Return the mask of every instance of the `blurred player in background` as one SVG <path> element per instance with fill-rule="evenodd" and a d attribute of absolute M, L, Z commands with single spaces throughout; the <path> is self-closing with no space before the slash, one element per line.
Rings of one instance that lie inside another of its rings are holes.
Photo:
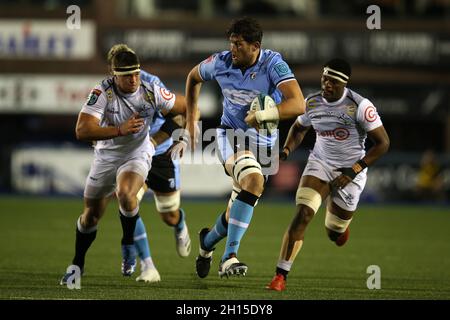
<path fill-rule="evenodd" d="M 87 178 L 84 193 L 84 210 L 77 222 L 76 232 L 75 255 L 71 264 L 78 266 L 83 274 L 86 253 L 96 236 L 98 222 L 103 215 L 110 197 L 115 191 L 119 202 L 119 214 L 123 230 L 122 245 L 122 273 L 129 276 L 133 273 L 136 262 L 136 249 L 134 245 L 134 235 L 136 222 L 139 218 L 139 202 L 136 196 L 144 183 L 150 169 L 155 149 L 149 138 L 149 130 L 153 122 L 156 112 L 177 114 L 183 114 L 186 110 L 185 100 L 183 96 L 178 97 L 168 90 L 155 83 L 149 83 L 140 79 L 140 64 L 137 55 L 129 50 L 115 54 L 112 58 L 112 76 L 105 79 L 93 89 L 87 101 L 81 109 L 76 126 L 77 139 L 85 141 L 96 141 L 95 145 L 94 160 Z M 59 283 L 66 284 L 72 273 L 66 273 Z"/>
<path fill-rule="evenodd" d="M 193 68 L 188 75 L 186 86 L 187 115 L 187 125 L 191 146 L 194 146 L 196 117 L 198 112 L 197 104 L 202 83 L 206 81 L 216 80 L 221 88 L 223 96 L 223 112 L 217 134 L 219 157 L 223 164 L 226 172 L 233 180 L 233 190 L 226 211 L 220 214 L 211 229 L 205 228 L 200 231 L 200 252 L 196 261 L 196 270 L 199 277 L 204 278 L 209 273 L 214 247 L 221 239 L 227 237 L 225 249 L 219 267 L 219 276 L 245 275 L 248 267 L 237 259 L 237 255 L 241 240 L 249 225 L 255 206 L 263 191 L 265 182 L 258 154 L 252 151 L 260 147 L 270 150 L 274 145 L 278 135 L 268 136 L 257 134 L 258 122 L 294 118 L 304 112 L 304 99 L 299 85 L 287 64 L 277 52 L 261 48 L 263 32 L 258 22 L 250 18 L 241 18 L 233 21 L 228 31 L 230 50 L 214 54 Z M 270 95 L 278 105 L 278 108 L 258 111 L 249 111 L 250 102 L 260 93 Z M 253 132 L 247 145 L 238 145 L 235 138 L 239 132 Z M 228 136 L 231 130 L 232 137 Z"/>
<path fill-rule="evenodd" d="M 155 200 L 156 208 L 164 222 L 168 225 L 174 227 L 177 253 L 182 257 L 189 257 L 190 249 L 190 239 L 187 226 L 185 222 L 185 214 L 182 208 L 180 208 L 180 182 L 179 159 L 172 159 L 169 149 L 174 143 L 172 136 L 173 131 L 181 128 L 184 123 L 184 118 L 180 115 L 171 118 L 170 113 L 166 118 L 160 112 L 156 112 L 149 133 L 151 141 L 155 148 L 155 154 L 152 159 L 152 165 L 147 177 L 146 183 L 141 189 L 138 194 L 138 200 L 141 201 L 148 186 L 153 191 Z M 137 251 L 141 261 L 141 275 L 136 278 L 136 281 L 155 282 L 160 280 L 160 276 L 153 262 L 150 249 L 145 226 L 142 218 L 139 218 L 136 223 L 134 238 Z M 113 56 L 120 52 L 135 52 L 125 44 L 117 44 L 112 46 L 107 55 L 107 61 L 110 68 L 112 67 Z M 154 83 L 163 88 L 167 88 L 158 77 L 141 69 L 140 73 L 141 79 L 149 83 Z"/>
<path fill-rule="evenodd" d="M 416 199 L 421 201 L 428 202 L 445 201 L 445 195 L 444 180 L 442 172 L 442 168 L 437 158 L 435 152 L 431 149 L 427 149 L 423 154 L 420 162 L 420 166 L 418 174 L 415 192 Z"/>
<path fill-rule="evenodd" d="M 285 289 L 287 275 L 290 270 L 296 256 L 302 247 L 306 228 L 325 199 L 330 195 L 326 210 L 325 225 L 329 239 L 339 246 L 344 245 L 349 236 L 349 226 L 366 182 L 367 169 L 389 149 L 389 139 L 377 111 L 372 102 L 346 87 L 351 74 L 351 67 L 345 60 L 334 59 L 325 64 L 321 80 L 321 91 L 311 95 L 306 99 L 306 113 L 298 117 L 290 130 L 280 157 L 283 160 L 300 145 L 306 133 L 312 126 L 316 133 L 316 142 L 303 173 L 296 196 L 296 214 L 284 235 L 279 259 L 276 270 L 276 274 L 267 288 L 278 291 Z M 367 134 L 374 144 L 366 154 L 364 146 Z"/>

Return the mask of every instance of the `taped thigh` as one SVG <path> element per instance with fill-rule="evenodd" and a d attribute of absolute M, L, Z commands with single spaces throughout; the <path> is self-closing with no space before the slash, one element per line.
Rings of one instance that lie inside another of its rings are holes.
<path fill-rule="evenodd" d="M 240 185 L 243 178 L 250 174 L 255 173 L 262 175 L 261 166 L 257 161 L 253 154 L 243 154 L 236 159 L 233 166 L 232 171 L 232 176 L 235 181 Z"/>
<path fill-rule="evenodd" d="M 340 218 L 336 215 L 332 213 L 327 209 L 326 211 L 325 224 L 326 228 L 339 233 L 344 233 L 345 231 L 348 227 L 351 222 L 352 219 L 345 220 Z"/>
<path fill-rule="evenodd" d="M 305 205 L 309 207 L 316 213 L 320 207 L 320 206 L 322 202 L 322 198 L 319 192 L 312 188 L 304 187 L 300 187 L 297 189 L 296 198 L 296 205 L 301 205 L 299 204 Z"/>
<path fill-rule="evenodd" d="M 180 206 L 180 193 L 181 192 L 177 191 L 171 195 L 165 196 L 167 195 L 158 195 L 154 194 L 154 196 L 156 207 L 158 212 L 163 213 L 172 212 L 178 210 Z"/>

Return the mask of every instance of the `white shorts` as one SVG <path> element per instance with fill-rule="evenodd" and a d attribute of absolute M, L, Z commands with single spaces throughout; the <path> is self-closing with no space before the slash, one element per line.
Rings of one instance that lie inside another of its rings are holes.
<path fill-rule="evenodd" d="M 365 186 L 367 178 L 367 168 L 360 173 L 343 189 L 336 189 L 332 188 L 330 196 L 332 201 L 341 208 L 347 211 L 356 211 L 360 196 Z M 312 176 L 329 183 L 342 173 L 335 171 L 338 167 L 328 165 L 327 163 L 319 159 L 312 154 L 310 154 L 308 161 L 304 170 L 302 176 Z"/>
<path fill-rule="evenodd" d="M 114 160 L 110 159 L 106 160 L 101 157 L 95 157 L 90 169 L 86 182 L 84 193 L 84 198 L 90 198 L 97 199 L 109 196 L 114 192 L 117 184 L 117 177 L 123 172 L 134 172 L 142 176 L 145 182 L 148 173 L 151 168 L 151 163 L 152 157 L 150 153 L 146 152 L 140 152 L 129 158 L 123 159 L 123 158 Z"/>

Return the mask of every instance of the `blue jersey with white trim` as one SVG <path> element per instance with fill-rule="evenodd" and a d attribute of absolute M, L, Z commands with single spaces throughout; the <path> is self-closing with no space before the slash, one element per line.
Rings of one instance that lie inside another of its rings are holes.
<path fill-rule="evenodd" d="M 287 63 L 284 61 L 279 53 L 268 49 L 261 49 L 257 62 L 243 73 L 238 67 L 233 66 L 232 61 L 232 55 L 230 51 L 225 51 L 211 55 L 209 58 L 200 63 L 199 70 L 200 75 L 203 80 L 207 81 L 215 79 L 221 88 L 223 98 L 223 113 L 221 119 L 221 124 L 234 129 L 251 130 L 255 130 L 247 125 L 244 120 L 247 115 L 251 102 L 258 94 L 263 93 L 272 97 L 277 104 L 281 103 L 282 93 L 276 88 L 280 83 L 285 81 L 294 80 L 295 78 Z M 261 144 L 273 146 L 278 135 L 274 134 L 272 136 L 268 136 L 259 135 L 257 144 Z"/>
<path fill-rule="evenodd" d="M 166 119 L 160 112 L 156 112 L 153 121 L 149 131 L 149 135 L 152 136 L 157 132 L 158 132 L 166 120 Z M 145 71 L 141 70 L 140 73 L 141 80 L 146 82 L 159 84 L 158 85 L 163 88 L 167 88 L 162 82 L 159 77 L 156 76 Z M 165 153 L 173 143 L 172 136 L 162 143 L 155 147 L 155 156 Z"/>

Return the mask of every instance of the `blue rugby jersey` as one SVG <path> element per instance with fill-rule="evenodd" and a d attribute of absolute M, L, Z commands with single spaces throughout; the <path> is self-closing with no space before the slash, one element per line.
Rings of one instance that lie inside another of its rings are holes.
<path fill-rule="evenodd" d="M 158 132 L 166 120 L 164 116 L 161 113 L 157 112 L 154 117 L 153 123 L 150 128 L 149 135 L 152 136 L 157 132 Z M 151 83 L 156 83 L 163 88 L 167 88 L 157 76 L 149 73 L 145 71 L 141 70 L 140 75 L 142 80 Z M 155 148 L 155 156 L 165 153 L 173 143 L 172 137 L 169 138 Z"/>
<path fill-rule="evenodd" d="M 243 74 L 239 68 L 232 65 L 232 55 L 230 51 L 225 51 L 211 55 L 209 58 L 200 63 L 199 70 L 200 75 L 203 80 L 207 81 L 215 79 L 218 83 L 221 89 L 223 97 L 223 112 L 220 124 L 234 129 L 251 130 L 256 130 L 249 127 L 244 121 L 251 102 L 258 94 L 263 93 L 272 97 L 278 105 L 281 101 L 282 93 L 276 88 L 279 84 L 285 81 L 289 81 L 295 78 L 287 63 L 284 61 L 279 53 L 268 49 L 261 49 L 258 61 Z M 269 137 L 258 135 L 256 144 L 263 145 L 273 146 L 277 138 L 277 133 Z"/>

